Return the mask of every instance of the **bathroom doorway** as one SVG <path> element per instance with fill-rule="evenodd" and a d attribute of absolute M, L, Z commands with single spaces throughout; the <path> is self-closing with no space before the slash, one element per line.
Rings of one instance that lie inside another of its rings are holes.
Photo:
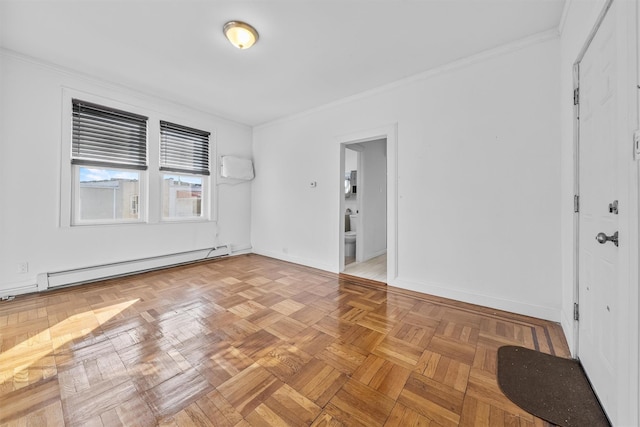
<path fill-rule="evenodd" d="M 358 214 L 360 209 L 358 197 L 358 185 L 357 178 L 361 151 L 362 147 L 357 144 L 350 144 L 345 147 L 345 166 L 344 170 L 345 202 L 345 218 L 344 237 L 345 245 L 344 258 L 345 268 L 356 262 L 357 258 L 356 253 L 356 247 L 360 248 L 362 246 L 357 244 L 357 227 L 359 218 Z"/>
<path fill-rule="evenodd" d="M 344 194 L 341 198 L 341 209 L 344 214 L 344 226 L 341 233 L 343 244 L 343 257 L 340 271 L 343 273 L 386 283 L 387 279 L 387 137 L 343 144 L 344 160 L 343 173 L 341 177 L 344 181 Z"/>

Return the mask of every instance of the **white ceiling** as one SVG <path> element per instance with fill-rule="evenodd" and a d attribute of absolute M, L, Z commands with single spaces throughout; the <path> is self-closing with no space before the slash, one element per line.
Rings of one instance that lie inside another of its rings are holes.
<path fill-rule="evenodd" d="M 86 0 L 66 1 L 0 0 L 0 47 L 33 57 L 250 125 L 256 125 L 322 105 L 408 77 L 488 49 L 541 32 L 558 28 L 565 0 L 269 0 L 252 1 L 232 0 Z M 237 50 L 222 35 L 222 26 L 228 20 L 244 20 L 255 26 L 260 34 L 260 41 L 251 50 Z"/>

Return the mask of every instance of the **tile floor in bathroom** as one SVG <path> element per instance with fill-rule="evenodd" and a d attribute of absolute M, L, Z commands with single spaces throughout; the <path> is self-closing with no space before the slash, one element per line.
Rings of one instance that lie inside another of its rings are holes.
<path fill-rule="evenodd" d="M 386 271 L 387 259 L 387 255 L 384 254 L 364 262 L 356 263 L 354 258 L 347 258 L 345 260 L 345 268 L 343 272 L 345 274 L 364 278 L 386 283 L 387 277 Z"/>

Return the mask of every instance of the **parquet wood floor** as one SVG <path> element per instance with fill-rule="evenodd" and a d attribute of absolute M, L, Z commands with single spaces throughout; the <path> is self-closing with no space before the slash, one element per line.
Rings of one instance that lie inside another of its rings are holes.
<path fill-rule="evenodd" d="M 256 255 L 243 255 L 76 287 L 24 296 L 0 304 L 0 425 L 5 426 L 192 426 L 545 426 L 549 425 L 518 408 L 500 392 L 496 382 L 496 355 L 499 345 L 514 344 L 568 357 L 567 345 L 557 324 L 383 286 L 365 280 L 328 273 Z"/>

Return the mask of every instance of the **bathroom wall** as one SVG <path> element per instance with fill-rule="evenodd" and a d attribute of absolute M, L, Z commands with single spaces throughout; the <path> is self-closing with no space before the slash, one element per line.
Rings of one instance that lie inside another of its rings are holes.
<path fill-rule="evenodd" d="M 339 268 L 339 225 L 342 214 L 339 204 L 342 187 L 340 160 L 340 137 L 397 123 L 397 176 L 391 177 L 397 196 L 392 202 L 397 209 L 397 246 L 397 277 L 391 285 L 553 320 L 560 320 L 561 295 L 560 192 L 559 47 L 558 33 L 548 32 L 454 63 L 449 66 L 299 115 L 255 128 L 253 145 L 256 167 L 252 196 L 252 246 L 257 253 L 337 272 Z"/>
<path fill-rule="evenodd" d="M 347 209 L 350 209 L 352 214 L 357 214 L 359 209 L 358 206 L 358 202 L 357 198 L 353 197 L 349 198 L 345 198 L 345 214 Z"/>
<path fill-rule="evenodd" d="M 358 171 L 358 155 L 357 151 L 346 148 L 345 151 L 345 174 L 350 172 L 354 170 Z M 345 210 L 350 209 L 353 214 L 356 214 L 358 210 L 358 195 L 357 193 L 345 198 Z"/>
<path fill-rule="evenodd" d="M 361 199 L 361 207 L 359 215 L 360 228 L 358 234 L 358 243 L 361 248 L 357 248 L 362 262 L 386 253 L 387 243 L 387 199 L 386 140 L 382 140 L 372 141 L 361 144 L 364 148 L 361 162 L 362 170 L 359 177 L 361 191 L 358 192 Z"/>

